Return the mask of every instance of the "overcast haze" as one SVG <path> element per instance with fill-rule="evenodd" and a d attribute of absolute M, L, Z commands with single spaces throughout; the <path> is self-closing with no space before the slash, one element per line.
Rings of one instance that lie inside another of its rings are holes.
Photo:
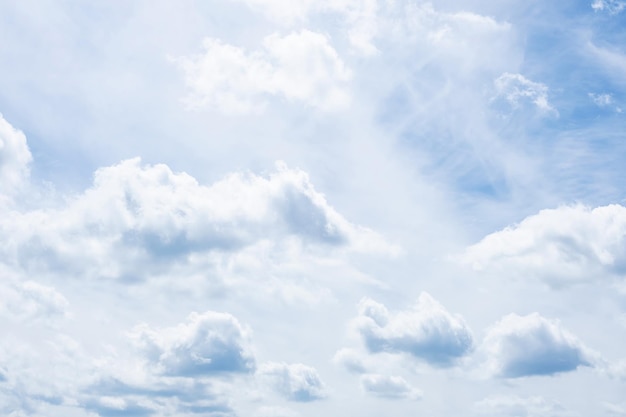
<path fill-rule="evenodd" d="M 0 414 L 12 417 L 95 416 L 259 417 L 376 416 L 485 417 L 626 416 L 626 0 L 519 1 L 447 0 L 428 2 L 396 0 L 18 1 L 0 0 Z"/>

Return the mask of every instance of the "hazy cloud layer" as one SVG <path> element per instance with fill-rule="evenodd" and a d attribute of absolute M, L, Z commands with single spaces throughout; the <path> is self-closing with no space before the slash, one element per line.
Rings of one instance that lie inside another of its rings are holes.
<path fill-rule="evenodd" d="M 323 399 L 327 395 L 325 386 L 317 372 L 314 368 L 303 364 L 297 363 L 292 364 L 267 362 L 260 365 L 257 373 L 260 380 L 265 381 L 277 392 L 285 398 L 291 401 L 302 402 L 308 402 Z"/>

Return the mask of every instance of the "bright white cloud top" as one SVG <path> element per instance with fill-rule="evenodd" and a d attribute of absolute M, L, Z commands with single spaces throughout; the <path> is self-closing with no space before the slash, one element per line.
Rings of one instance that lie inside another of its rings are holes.
<path fill-rule="evenodd" d="M 183 417 L 430 416 L 613 416 L 626 414 L 626 228 L 625 1 L 613 0 L 562 2 L 253 0 L 94 2 L 0 2 L 0 140 L 0 414 L 15 417 L 179 416 Z"/>

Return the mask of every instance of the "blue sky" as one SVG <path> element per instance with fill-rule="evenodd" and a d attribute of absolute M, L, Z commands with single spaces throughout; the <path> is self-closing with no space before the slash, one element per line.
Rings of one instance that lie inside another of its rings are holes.
<path fill-rule="evenodd" d="M 626 141 L 626 2 L 621 0 L 535 1 L 272 0 L 21 2 L 0 1 L 0 325 L 0 413 L 11 416 L 117 416 L 302 417 L 323 415 L 376 416 L 626 416 L 626 194 Z"/>

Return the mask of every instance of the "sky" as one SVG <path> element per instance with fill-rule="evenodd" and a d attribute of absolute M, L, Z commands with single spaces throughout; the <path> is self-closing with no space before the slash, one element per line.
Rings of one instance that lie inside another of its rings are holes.
<path fill-rule="evenodd" d="M 519 1 L 453 0 L 248 0 L 0 1 L 0 414 L 8 416 L 299 417 L 332 416 L 525 417 L 626 416 L 626 74 L 626 0 Z"/>

